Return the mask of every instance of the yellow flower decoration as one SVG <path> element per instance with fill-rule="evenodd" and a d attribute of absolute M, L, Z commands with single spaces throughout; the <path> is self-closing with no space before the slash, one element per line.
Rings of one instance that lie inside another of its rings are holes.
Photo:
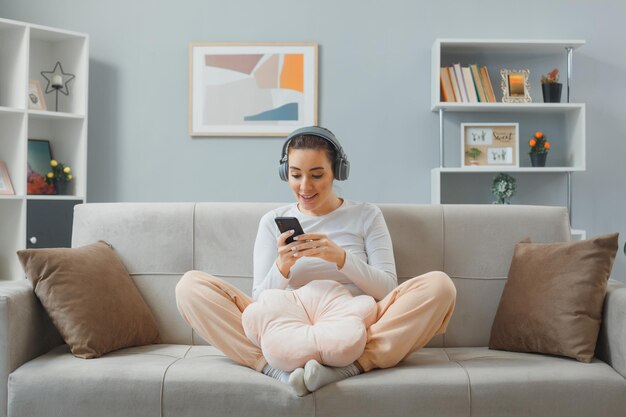
<path fill-rule="evenodd" d="M 45 182 L 48 184 L 59 182 L 67 182 L 71 181 L 73 177 L 70 173 L 72 172 L 71 168 L 63 163 L 53 159 L 49 161 L 51 166 L 51 171 L 45 175 Z"/>

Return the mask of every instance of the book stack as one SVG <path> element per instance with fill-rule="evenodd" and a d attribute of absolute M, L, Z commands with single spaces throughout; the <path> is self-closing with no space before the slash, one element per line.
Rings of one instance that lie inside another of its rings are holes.
<path fill-rule="evenodd" d="M 441 67 L 441 97 L 443 102 L 458 102 L 469 103 L 486 102 L 495 103 L 496 101 L 486 65 L 480 68 L 475 63 L 467 67 L 463 67 L 458 63 L 448 67 Z"/>

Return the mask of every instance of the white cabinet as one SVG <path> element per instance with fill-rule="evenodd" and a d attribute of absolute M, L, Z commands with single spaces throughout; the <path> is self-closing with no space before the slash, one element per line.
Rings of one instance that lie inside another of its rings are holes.
<path fill-rule="evenodd" d="M 29 200 L 57 201 L 66 200 L 85 202 L 87 174 L 87 117 L 89 45 L 89 35 L 10 20 L 0 19 L 0 161 L 5 161 L 15 195 L 0 195 L 0 228 L 2 235 L 0 242 L 0 279 L 16 279 L 24 275 L 14 252 L 26 247 L 27 208 Z M 50 141 L 53 158 L 71 166 L 73 175 L 67 195 L 27 195 L 28 139 L 44 139 Z M 55 93 L 44 94 L 47 110 L 29 110 L 27 97 L 29 80 L 38 80 L 44 91 L 47 83 L 41 72 L 54 70 L 56 62 L 61 62 L 64 71 L 75 75 L 74 79 L 68 83 L 70 95 L 58 94 L 58 111 L 55 111 Z"/>
<path fill-rule="evenodd" d="M 490 188 L 493 177 L 500 172 L 506 172 L 515 177 L 518 183 L 517 201 L 522 204 L 543 204 L 534 197 L 542 181 L 549 179 L 546 183 L 559 185 L 547 190 L 543 188 L 538 194 L 556 194 L 546 204 L 566 205 L 572 213 L 571 194 L 572 173 L 586 170 L 585 115 L 585 103 L 570 103 L 572 88 L 572 52 L 586 42 L 579 40 L 446 39 L 437 39 L 432 46 L 431 99 L 431 110 L 439 114 L 439 167 L 431 169 L 431 203 L 491 203 Z M 519 123 L 519 167 L 462 167 L 461 159 L 461 123 Z M 458 63 L 465 67 L 474 64 L 487 67 L 497 102 L 458 103 L 442 101 L 440 82 L 441 67 L 448 67 Z M 519 70 L 530 69 L 529 86 L 532 103 L 502 103 L 501 69 Z M 532 167 L 528 153 L 528 142 L 536 130 L 546 133 L 552 146 L 549 152 L 546 167 Z M 540 78 L 554 68 L 560 69 L 560 80 L 563 84 L 561 103 L 543 103 Z M 584 231 L 573 231 L 573 236 L 584 236 Z"/>

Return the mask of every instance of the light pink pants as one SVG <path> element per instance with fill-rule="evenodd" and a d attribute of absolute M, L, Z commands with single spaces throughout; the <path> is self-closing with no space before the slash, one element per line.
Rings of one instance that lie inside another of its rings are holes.
<path fill-rule="evenodd" d="M 406 281 L 377 303 L 378 308 L 376 322 L 368 329 L 368 337 L 364 352 L 357 362 L 366 372 L 373 369 L 393 367 L 411 353 L 417 351 L 429 342 L 433 336 L 444 333 L 454 310 L 456 298 L 456 288 L 446 273 L 436 271 L 424 274 Z M 242 312 L 253 300 L 243 292 L 227 282 L 201 271 L 189 271 L 183 275 L 176 287 L 176 299 L 178 310 L 186 322 L 204 339 L 239 364 L 261 371 L 267 363 L 260 348 L 255 345 L 245 336 L 241 319 Z"/>

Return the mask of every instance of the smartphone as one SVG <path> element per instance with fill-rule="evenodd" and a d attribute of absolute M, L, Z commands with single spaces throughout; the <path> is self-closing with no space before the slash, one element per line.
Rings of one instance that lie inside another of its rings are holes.
<path fill-rule="evenodd" d="M 304 234 L 304 232 L 301 225 L 296 217 L 276 217 L 275 221 L 281 233 L 283 233 L 289 230 L 294 230 L 294 234 L 290 236 L 286 239 L 286 243 L 288 244 L 294 241 L 293 237 Z"/>

